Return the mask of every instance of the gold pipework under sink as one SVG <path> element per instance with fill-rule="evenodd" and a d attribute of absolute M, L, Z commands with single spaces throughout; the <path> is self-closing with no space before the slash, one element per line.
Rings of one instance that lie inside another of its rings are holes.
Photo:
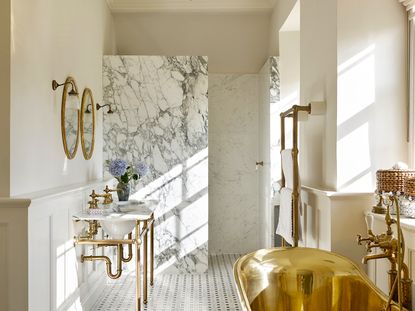
<path fill-rule="evenodd" d="M 150 267 L 150 285 L 154 285 L 154 214 L 148 207 L 145 211 L 134 214 L 130 214 L 126 211 L 124 216 L 131 216 L 129 222 L 134 221 L 135 225 L 132 232 L 128 233 L 128 237 L 98 239 L 97 236 L 101 225 L 100 221 L 104 221 L 106 216 L 97 214 L 97 215 L 84 212 L 79 215 L 74 215 L 74 222 L 85 221 L 89 224 L 86 233 L 80 234 L 74 237 L 74 245 L 91 245 L 94 247 L 116 247 L 116 269 L 113 273 L 113 263 L 109 257 L 104 255 L 81 255 L 81 263 L 99 261 L 105 262 L 106 266 L 106 272 L 109 278 L 114 279 L 120 278 L 123 272 L 122 265 L 131 261 L 134 257 L 135 253 L 136 279 L 136 311 L 141 311 L 141 299 L 143 299 L 143 303 L 147 304 L 148 288 L 148 262 Z M 112 204 L 112 192 L 117 190 L 108 189 L 108 185 L 104 190 L 105 194 L 100 195 L 92 191 L 88 209 L 98 209 L 98 198 L 104 198 L 103 204 Z M 124 245 L 128 246 L 128 254 L 124 257 Z M 148 238 L 150 235 L 150 245 L 148 248 Z M 142 286 L 141 283 L 141 272 L 143 275 Z M 143 266 L 143 271 L 141 271 L 141 265 Z M 132 251 L 135 247 L 135 252 Z"/>

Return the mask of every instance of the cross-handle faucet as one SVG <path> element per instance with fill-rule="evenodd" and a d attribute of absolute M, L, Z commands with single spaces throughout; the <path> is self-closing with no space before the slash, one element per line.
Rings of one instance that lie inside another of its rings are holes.
<path fill-rule="evenodd" d="M 111 204 L 113 201 L 111 193 L 100 194 L 96 194 L 95 190 L 92 190 L 92 193 L 89 195 L 92 199 L 93 200 L 89 202 L 90 204 L 90 208 L 97 208 L 98 199 L 96 199 L 100 197 L 104 198 L 103 204 Z"/>
<path fill-rule="evenodd" d="M 385 234 L 375 235 L 373 232 L 373 215 L 369 214 L 367 214 L 365 219 L 367 227 L 367 231 L 368 237 L 364 238 L 359 234 L 357 236 L 357 241 L 358 245 L 363 245 L 363 243 L 366 243 L 366 248 L 368 252 L 371 252 L 371 248 L 378 247 L 380 243 L 385 244 L 384 242 L 390 241 L 392 237 L 392 235 Z"/>
<path fill-rule="evenodd" d="M 90 199 L 92 200 L 88 201 L 89 205 L 89 209 L 96 209 L 98 208 L 98 204 L 97 193 L 96 195 L 95 190 L 92 190 L 92 192 L 89 196 L 92 198 Z"/>
<path fill-rule="evenodd" d="M 111 192 L 115 192 L 118 190 L 116 189 L 110 189 L 107 184 L 105 188 L 103 191 L 105 192 L 105 196 L 106 196 L 104 200 L 104 204 L 109 204 L 113 203 L 113 198 Z"/>

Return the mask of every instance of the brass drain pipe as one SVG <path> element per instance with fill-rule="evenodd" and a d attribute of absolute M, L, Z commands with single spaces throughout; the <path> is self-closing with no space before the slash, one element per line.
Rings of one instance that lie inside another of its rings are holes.
<path fill-rule="evenodd" d="M 128 244 L 128 257 L 124 258 L 124 256 L 122 256 L 122 261 L 125 262 L 130 262 L 133 256 L 132 245 L 133 244 Z M 128 240 L 132 240 L 132 233 L 129 233 L 128 236 Z"/>
<path fill-rule="evenodd" d="M 81 264 L 85 261 L 91 261 L 91 262 L 99 260 L 105 261 L 106 265 L 106 271 L 108 276 L 112 279 L 118 279 L 122 274 L 123 251 L 123 245 L 118 243 L 117 248 L 118 248 L 117 255 L 117 271 L 114 275 L 112 272 L 112 263 L 109 257 L 107 256 L 87 256 L 81 255 Z"/>

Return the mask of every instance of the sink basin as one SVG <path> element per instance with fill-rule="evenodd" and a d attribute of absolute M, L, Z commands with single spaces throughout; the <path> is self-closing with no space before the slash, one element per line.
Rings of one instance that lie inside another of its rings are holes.
<path fill-rule="evenodd" d="M 109 235 L 113 239 L 123 239 L 125 235 L 133 231 L 137 220 L 148 220 L 159 202 L 151 200 L 147 200 L 145 201 L 131 201 L 119 203 L 120 202 L 115 202 L 108 206 L 108 205 L 103 208 L 91 210 L 95 212 L 93 213 L 89 212 L 89 210 L 73 215 L 73 219 L 88 221 L 95 220 L 99 221 L 105 233 Z"/>
<path fill-rule="evenodd" d="M 103 229 L 111 238 L 116 239 L 123 239 L 125 235 L 133 231 L 136 221 L 134 220 L 127 220 L 117 219 L 111 220 L 107 219 L 109 220 L 101 220 L 100 222 Z"/>

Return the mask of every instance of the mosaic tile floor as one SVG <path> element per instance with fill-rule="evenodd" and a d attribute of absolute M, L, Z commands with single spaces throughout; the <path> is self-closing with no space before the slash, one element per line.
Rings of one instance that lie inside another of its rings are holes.
<path fill-rule="evenodd" d="M 154 287 L 149 287 L 149 300 L 147 306 L 143 305 L 143 311 L 241 311 L 233 279 L 232 268 L 233 264 L 240 255 L 221 255 L 209 256 L 209 271 L 205 274 L 163 274 L 156 277 Z M 133 275 L 128 275 L 114 282 L 115 281 L 109 281 L 104 290 L 95 304 L 92 310 L 99 311 L 121 311 L 134 310 L 135 306 L 135 288 Z"/>

